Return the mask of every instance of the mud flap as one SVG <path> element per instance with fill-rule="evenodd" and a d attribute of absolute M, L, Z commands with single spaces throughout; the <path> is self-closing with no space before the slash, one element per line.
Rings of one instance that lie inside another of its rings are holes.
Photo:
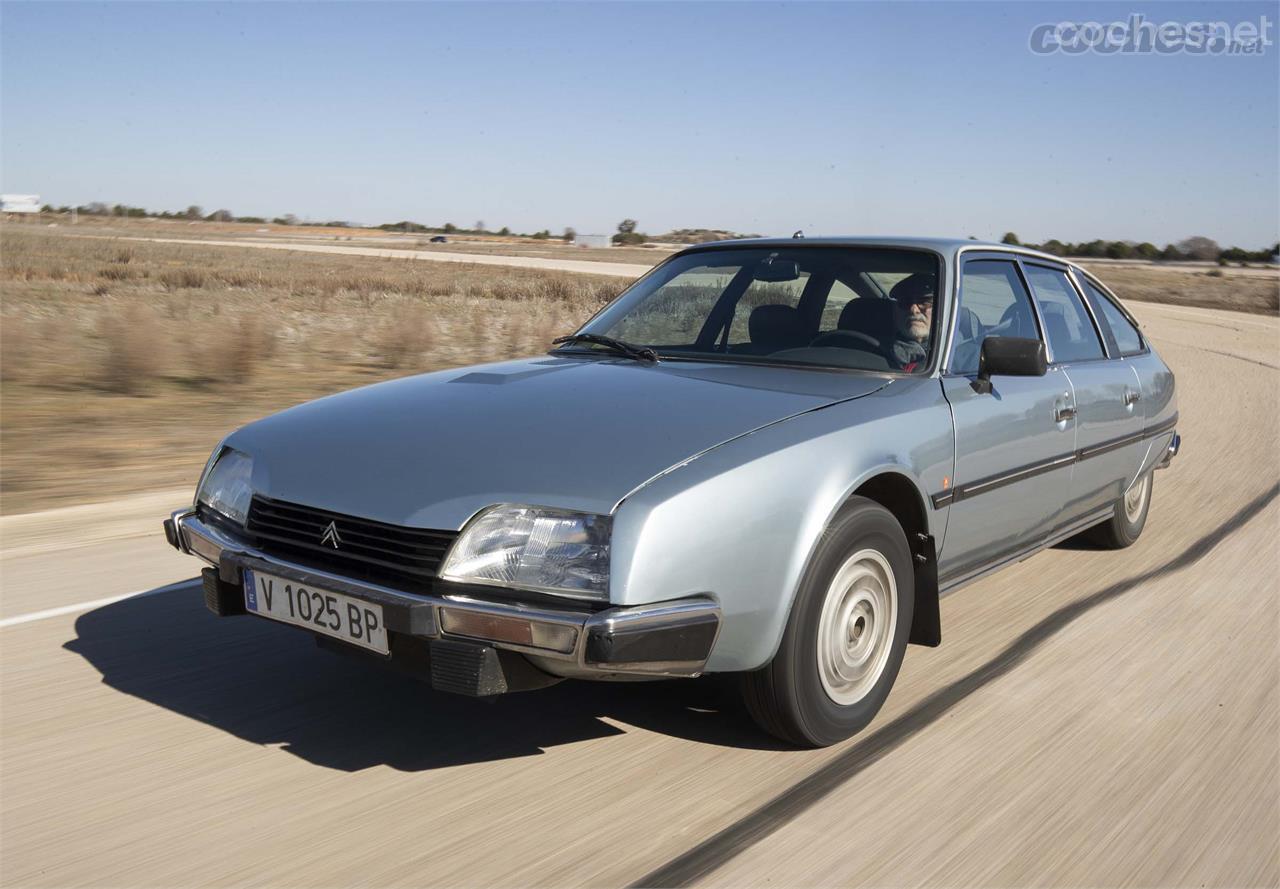
<path fill-rule="evenodd" d="M 924 534 L 913 534 L 912 545 L 915 579 L 915 593 L 913 618 L 908 643 L 936 648 L 941 643 L 940 612 L 936 550 L 934 537 Z"/>

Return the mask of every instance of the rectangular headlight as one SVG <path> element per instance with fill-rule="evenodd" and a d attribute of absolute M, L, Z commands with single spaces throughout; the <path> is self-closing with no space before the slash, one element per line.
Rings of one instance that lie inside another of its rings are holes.
<path fill-rule="evenodd" d="M 253 463 L 252 458 L 242 452 L 226 447 L 214 462 L 202 481 L 197 494 L 197 502 L 206 506 L 239 525 L 245 525 L 252 495 L 251 478 Z"/>
<path fill-rule="evenodd" d="M 611 517 L 549 508 L 502 504 L 488 509 L 471 521 L 455 543 L 441 571 L 445 579 L 473 583 L 505 586 L 585 599 L 608 600 L 608 588 L 611 526 Z"/>

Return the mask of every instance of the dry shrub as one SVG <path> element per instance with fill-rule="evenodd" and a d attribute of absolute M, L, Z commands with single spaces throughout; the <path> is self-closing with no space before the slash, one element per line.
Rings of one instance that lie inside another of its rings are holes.
<path fill-rule="evenodd" d="M 405 304 L 396 307 L 374 336 L 373 351 L 387 367 L 398 368 L 417 364 L 423 354 L 431 348 L 435 339 L 435 328 L 427 310 L 421 305 Z"/>
<path fill-rule="evenodd" d="M 97 334 L 103 348 L 97 381 L 107 390 L 127 394 L 136 394 L 161 375 L 167 350 L 164 332 L 155 313 L 136 304 L 121 308 L 115 307 L 104 310 L 98 317 Z"/>
<path fill-rule="evenodd" d="M 494 281 L 489 287 L 486 296 L 503 301 L 515 301 L 527 299 L 530 294 L 520 281 L 512 279 Z"/>
<path fill-rule="evenodd" d="M 576 282 L 572 282 L 568 279 L 563 277 L 550 277 L 538 282 L 537 292 L 540 297 L 550 300 L 561 301 L 572 301 L 579 293 L 579 287 Z"/>
<path fill-rule="evenodd" d="M 125 248 L 119 248 L 109 261 L 116 264 L 128 264 L 133 260 L 134 256 L 132 250 Z"/>
<path fill-rule="evenodd" d="M 231 269 L 217 272 L 214 276 L 216 280 L 230 287 L 241 288 L 249 288 L 261 286 L 264 282 L 261 273 L 242 270 Z"/>
<path fill-rule="evenodd" d="M 206 286 L 207 280 L 205 273 L 201 270 L 190 268 L 182 268 L 180 269 L 167 270 L 160 274 L 160 279 L 163 285 L 171 290 L 180 289 L 198 289 Z"/>
<path fill-rule="evenodd" d="M 105 279 L 118 281 L 130 279 L 134 276 L 133 272 L 128 268 L 122 265 L 112 265 L 104 268 L 99 271 L 99 276 Z"/>
<path fill-rule="evenodd" d="M 232 319 L 215 318 L 196 332 L 188 349 L 189 364 L 192 375 L 203 382 L 241 383 L 256 375 L 260 365 L 274 357 L 276 343 L 274 334 L 260 313 L 245 312 Z"/>

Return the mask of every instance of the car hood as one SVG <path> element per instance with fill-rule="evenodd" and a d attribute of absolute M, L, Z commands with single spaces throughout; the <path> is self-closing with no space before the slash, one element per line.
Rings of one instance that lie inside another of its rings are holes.
<path fill-rule="evenodd" d="M 305 403 L 246 426 L 228 438 L 227 444 L 254 456 L 254 489 L 277 499 L 406 526 L 456 530 L 481 508 L 501 502 L 554 506 L 608 514 L 628 493 L 657 475 L 721 443 L 794 415 L 874 392 L 892 381 L 888 376 L 745 365 L 667 361 L 657 365 L 610 358 L 557 356 L 445 371 L 386 382 Z"/>

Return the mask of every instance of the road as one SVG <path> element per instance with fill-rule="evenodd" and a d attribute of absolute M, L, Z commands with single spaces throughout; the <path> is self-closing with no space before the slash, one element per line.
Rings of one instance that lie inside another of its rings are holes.
<path fill-rule="evenodd" d="M 231 247 L 408 259 L 437 262 L 524 268 L 548 271 L 561 271 L 636 279 L 651 270 L 653 264 L 644 264 L 456 252 L 432 250 L 392 249 L 330 243 L 316 244 L 292 240 L 252 239 L 193 239 L 127 236 L 74 235 L 80 237 L 104 238 L 116 241 L 142 241 L 160 243 Z"/>
<path fill-rule="evenodd" d="M 1063 545 L 963 589 L 943 601 L 944 645 L 911 650 L 885 710 L 861 736 L 828 751 L 783 750 L 755 731 L 725 685 L 715 680 L 628 686 L 566 684 L 488 704 L 436 694 L 420 683 L 316 650 L 306 634 L 250 618 L 215 620 L 190 582 L 194 564 L 168 550 L 159 534 L 160 502 L 183 493 L 4 520 L 0 628 L 0 881 L 6 886 L 344 885 L 663 886 L 867 885 L 1277 886 L 1280 881 L 1280 716 L 1278 435 L 1280 323 L 1274 318 L 1138 303 L 1133 308 L 1178 376 L 1184 448 L 1172 469 L 1157 474 L 1149 523 L 1138 545 L 1119 554 Z"/>

